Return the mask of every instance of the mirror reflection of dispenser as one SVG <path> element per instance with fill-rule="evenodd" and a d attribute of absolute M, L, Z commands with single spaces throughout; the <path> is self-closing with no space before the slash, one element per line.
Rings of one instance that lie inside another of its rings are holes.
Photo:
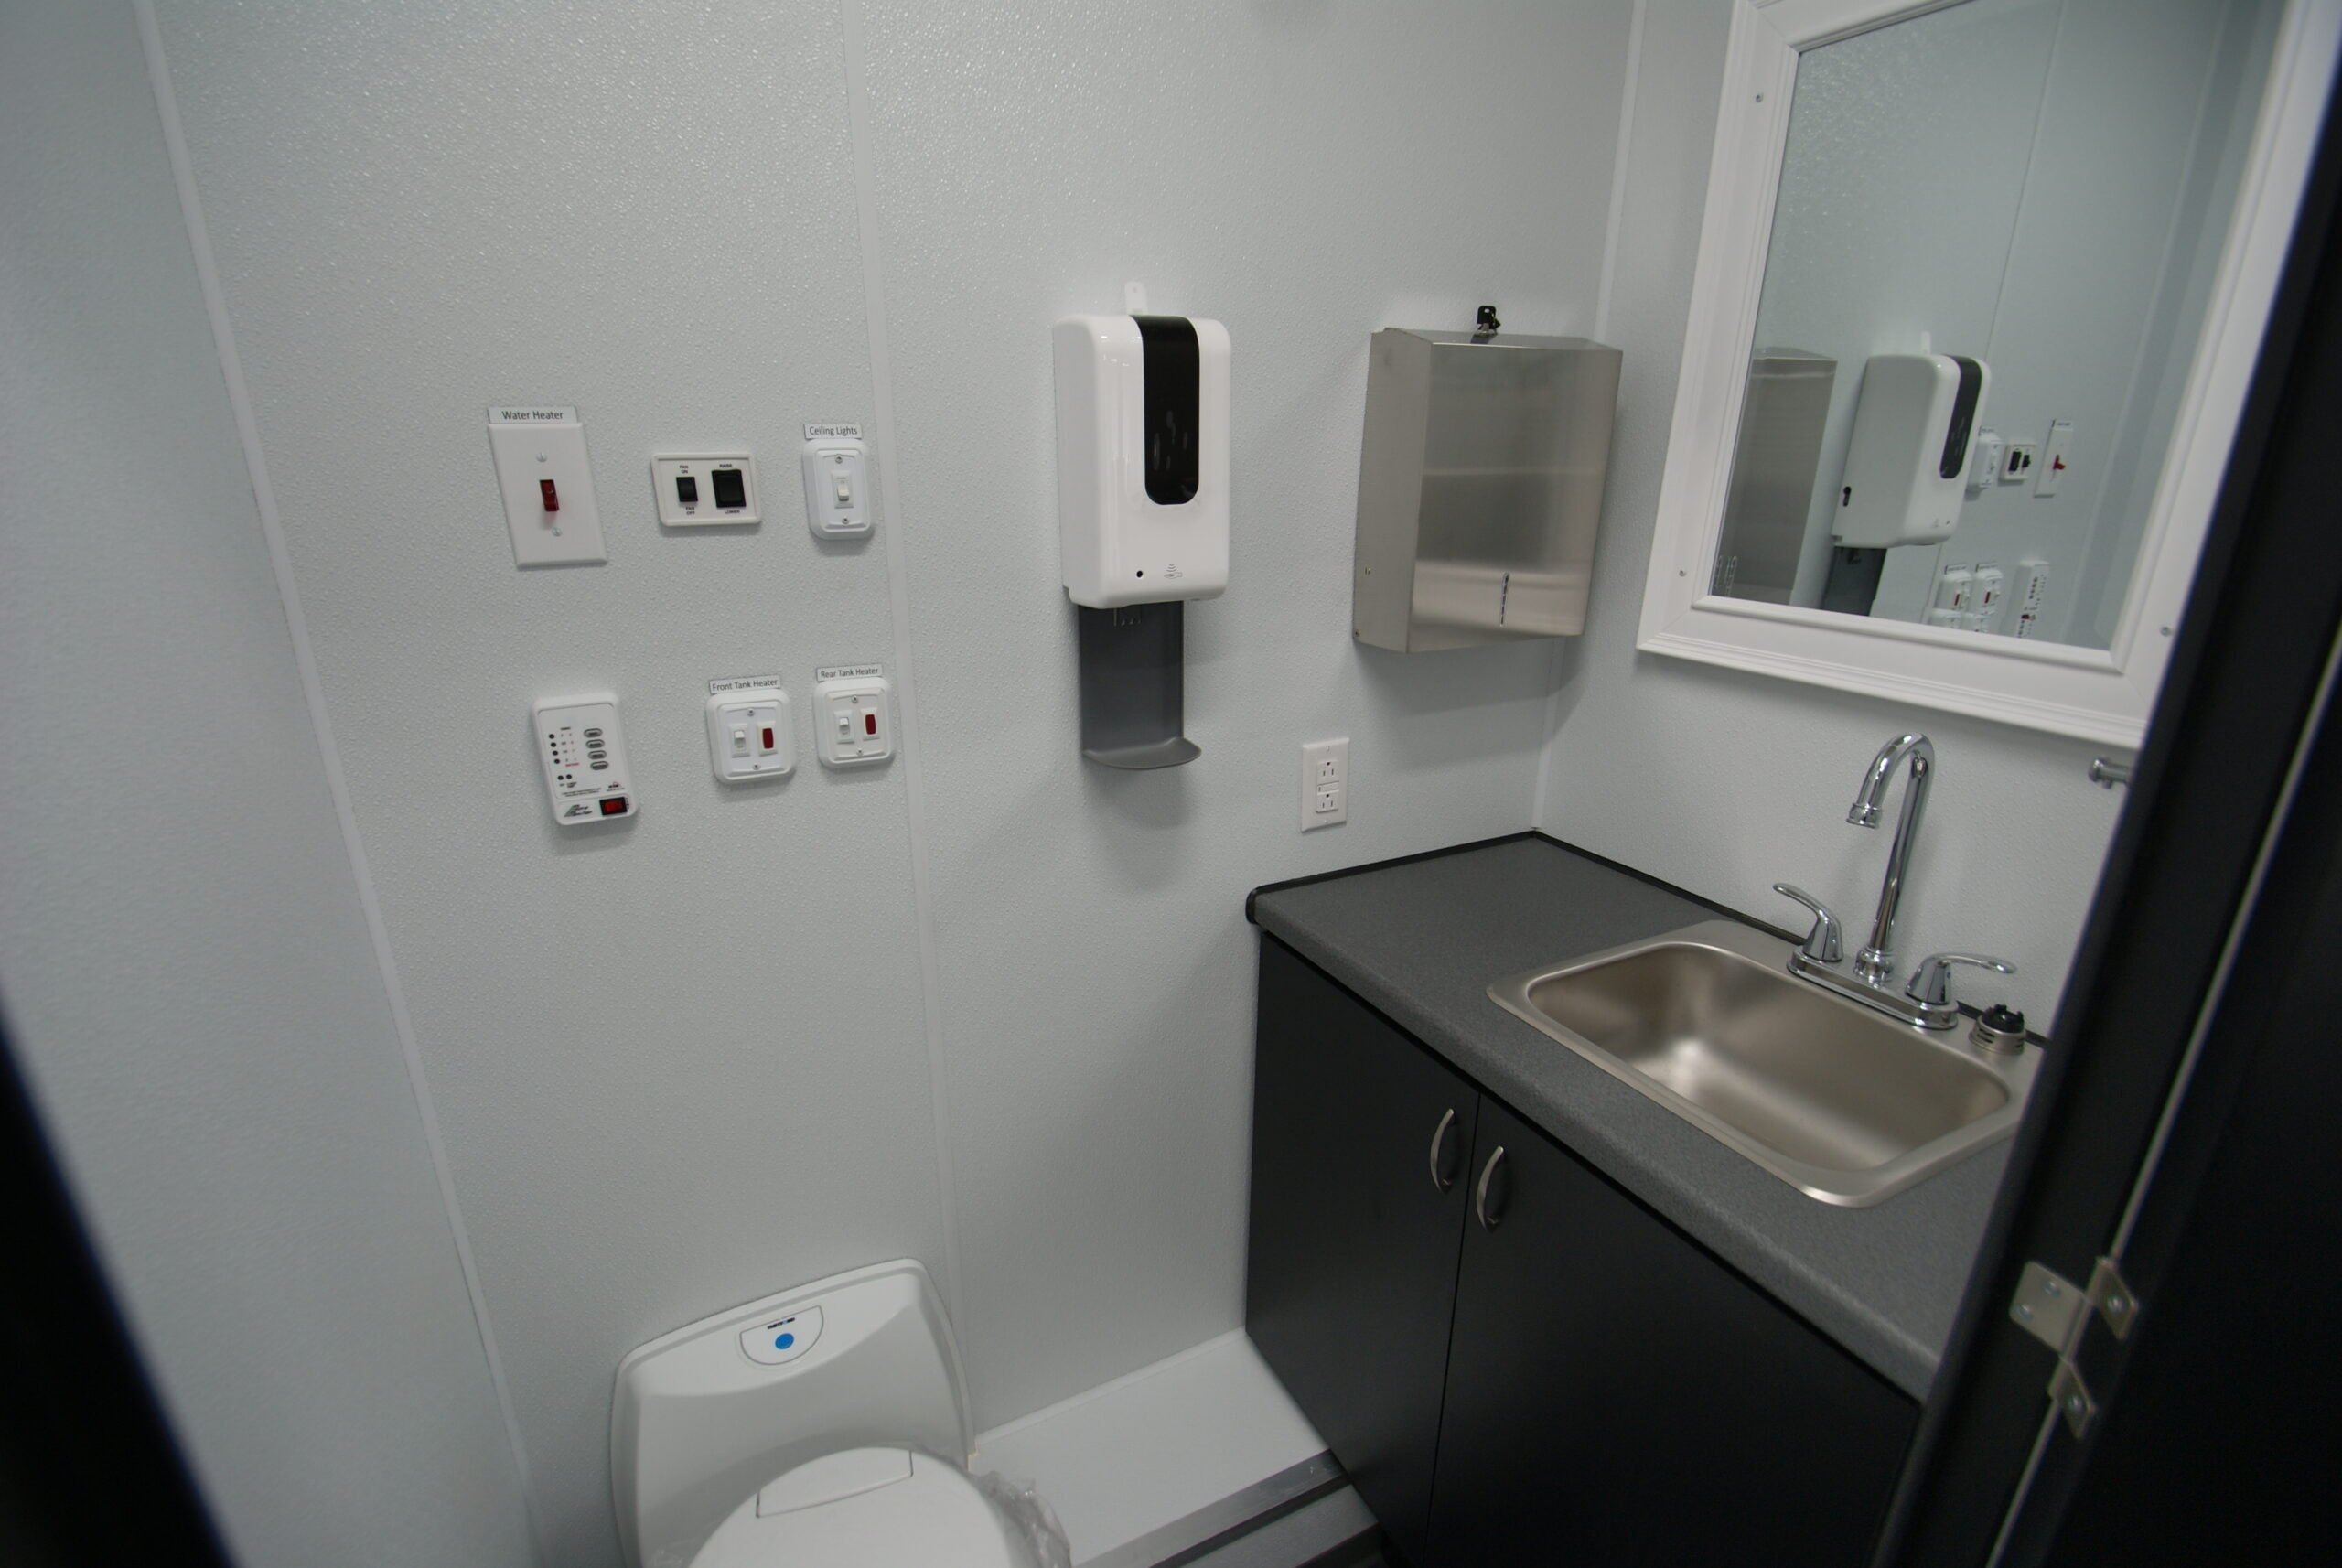
<path fill-rule="evenodd" d="M 1943 542 L 1957 526 L 1963 497 L 1971 439 L 1989 386 L 1989 369 L 1979 360 L 1925 352 L 1874 355 L 1865 366 L 1832 533 L 1841 546 L 1868 549 Z"/>
<path fill-rule="evenodd" d="M 1061 572 L 1065 591 L 1079 609 L 1082 753 L 1090 761 L 1120 768 L 1155 768 L 1192 761 L 1200 749 L 1183 736 L 1183 602 L 1215 597 L 1226 589 L 1229 567 L 1230 338 L 1222 324 L 1209 319 L 1143 315 L 1068 317 L 1053 328 Z"/>

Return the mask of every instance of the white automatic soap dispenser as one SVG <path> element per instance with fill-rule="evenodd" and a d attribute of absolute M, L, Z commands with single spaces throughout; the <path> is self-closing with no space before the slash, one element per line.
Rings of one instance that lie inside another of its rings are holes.
<path fill-rule="evenodd" d="M 1061 564 L 1065 588 L 1075 604 L 1098 608 L 1218 596 L 1226 587 L 1229 564 L 1230 338 L 1221 323 L 1172 315 L 1068 317 L 1054 328 Z"/>
<path fill-rule="evenodd" d="M 1989 371 L 1981 360 L 1926 352 L 1874 355 L 1865 366 L 1832 532 L 1842 547 L 1875 548 L 1940 542 L 1954 531 L 1961 513 L 1972 430 L 1989 386 Z"/>
<path fill-rule="evenodd" d="M 1230 338 L 1218 320 L 1137 314 L 1065 317 L 1053 329 L 1061 571 L 1066 593 L 1080 610 L 1082 752 L 1090 761 L 1121 768 L 1153 768 L 1187 762 L 1200 753 L 1184 736 L 1181 672 L 1184 601 L 1217 597 L 1227 586 L 1230 555 Z"/>

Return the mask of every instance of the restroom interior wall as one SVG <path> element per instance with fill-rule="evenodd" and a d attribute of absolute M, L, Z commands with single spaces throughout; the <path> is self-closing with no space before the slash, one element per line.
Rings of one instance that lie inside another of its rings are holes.
<path fill-rule="evenodd" d="M 1927 727 L 1944 752 L 1905 945 L 1984 947 L 2025 962 L 2009 993 L 2045 1025 L 2118 802 L 2082 778 L 2092 747 L 1634 653 L 1633 634 L 1681 339 L 1727 16 L 1702 0 L 1475 5 L 688 3 L 232 7 L 160 0 L 160 38 L 357 837 L 371 877 L 352 876 L 188 255 L 129 5 L 98 6 L 6 56 L 0 170 L 57 221 L 9 227 L 8 319 L 9 512 L 7 708 L 34 715 L 9 768 L 8 880 L 89 920 L 6 926 L 0 986 L 180 1420 L 243 1455 L 204 1472 L 258 1563 L 336 1561 L 319 1530 L 380 1530 L 414 1561 L 521 1562 L 519 1488 L 363 915 L 375 897 L 553 1563 L 614 1564 L 607 1449 L 611 1371 L 643 1339 L 787 1284 L 890 1255 L 926 1261 L 952 1307 L 980 1427 L 998 1424 L 1228 1330 L 1240 1321 L 1250 1089 L 1251 886 L 1518 830 L 1528 822 L 1756 914 L 1789 918 L 1767 885 L 1798 880 L 1861 919 L 1885 846 L 1839 821 L 1861 763 L 1896 728 Z M 1566 643 L 1393 656 L 1348 639 L 1348 576 L 1368 334 L 1381 326 L 1460 326 L 1492 301 L 1514 331 L 1599 334 L 1627 355 L 1589 635 Z M 1119 307 L 1134 279 L 1157 310 L 1218 317 L 1235 342 L 1233 573 L 1227 596 L 1187 610 L 1189 768 L 1123 776 L 1078 761 L 1072 614 L 1058 585 L 1047 323 Z M 873 660 L 903 684 L 906 756 L 874 768 L 726 790 L 710 775 L 702 708 L 711 677 L 779 674 L 804 712 L 816 666 Z M 522 573 L 512 566 L 482 424 L 489 403 L 574 404 L 586 424 L 609 564 Z M 532 699 L 617 692 L 644 809 L 637 821 L 568 837 L 549 822 L 531 747 Z M 858 421 L 875 439 L 878 538 L 819 545 L 802 527 L 795 456 L 804 421 Z M 162 673 L 201 697 L 161 713 L 203 789 L 165 816 L 145 773 L 59 767 L 113 742 L 91 698 Z M 661 533 L 650 510 L 653 451 L 753 450 L 768 510 L 762 527 Z M 1299 742 L 1351 737 L 1350 822 L 1298 832 Z"/>
<path fill-rule="evenodd" d="M 612 1369 L 643 1339 L 775 1288 L 888 1255 L 926 1261 L 952 1307 L 979 1427 L 1000 1423 L 1225 1331 L 1240 1322 L 1253 964 L 1242 895 L 1259 883 L 1520 829 L 1534 793 L 1551 661 L 1542 645 L 1406 659 L 1350 645 L 1347 575 L 1368 335 L 1383 325 L 1461 326 L 1489 300 L 1519 331 L 1593 330 L 1630 6 L 747 4 L 589 7 L 419 1 L 393 7 L 159 5 L 162 36 L 319 672 L 555 1562 L 612 1563 L 606 1437 Z M 1157 775 L 1109 774 L 1078 759 L 1072 614 L 1058 585 L 1048 323 L 1070 312 L 1118 310 L 1133 279 L 1156 309 L 1219 317 L 1235 342 L 1233 574 L 1227 596 L 1187 611 L 1187 719 L 1202 760 Z M 866 660 L 905 683 L 908 754 L 886 768 L 830 773 L 806 755 L 789 781 L 727 791 L 711 778 L 701 710 L 711 677 L 779 673 L 803 711 L 815 666 Z M 482 427 L 486 404 L 574 404 L 586 427 L 609 564 L 522 573 L 512 567 Z M 616 691 L 643 807 L 633 823 L 564 837 L 547 820 L 525 716 L 532 697 Z M 858 421 L 876 440 L 879 537 L 862 546 L 815 544 L 802 525 L 794 457 L 806 420 Z M 661 533 L 650 511 L 653 451 L 754 451 L 769 514 L 760 529 Z M 1299 742 L 1351 737 L 1350 822 L 1298 832 Z"/>
<path fill-rule="evenodd" d="M 93 1240 L 233 1556 L 252 1568 L 363 1561 L 497 1565 L 528 1561 L 521 1493 L 331 793 L 198 283 L 131 6 L 52 5 L 0 7 L 0 1005 Z M 138 1508 L 144 1478 L 124 1475 L 119 1507 Z"/>

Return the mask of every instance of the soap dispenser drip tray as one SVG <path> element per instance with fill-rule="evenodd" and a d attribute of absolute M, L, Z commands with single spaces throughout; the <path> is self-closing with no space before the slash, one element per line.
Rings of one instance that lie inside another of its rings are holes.
<path fill-rule="evenodd" d="M 1198 757 L 1201 748 L 1183 736 L 1183 601 L 1169 601 L 1107 608 L 1079 607 L 1080 746 L 1085 759 L 1117 769 L 1142 770 L 1178 766 Z"/>

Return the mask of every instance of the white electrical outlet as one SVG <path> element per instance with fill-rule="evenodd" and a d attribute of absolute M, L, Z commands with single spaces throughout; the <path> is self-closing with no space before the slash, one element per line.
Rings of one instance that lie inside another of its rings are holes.
<path fill-rule="evenodd" d="M 2003 451 L 1998 480 L 2002 483 L 2022 483 L 2034 477 L 2037 446 L 2032 443 L 2009 443 Z"/>
<path fill-rule="evenodd" d="M 1348 738 L 1341 738 L 1302 745 L 1300 830 L 1305 832 L 1347 822 Z"/>

